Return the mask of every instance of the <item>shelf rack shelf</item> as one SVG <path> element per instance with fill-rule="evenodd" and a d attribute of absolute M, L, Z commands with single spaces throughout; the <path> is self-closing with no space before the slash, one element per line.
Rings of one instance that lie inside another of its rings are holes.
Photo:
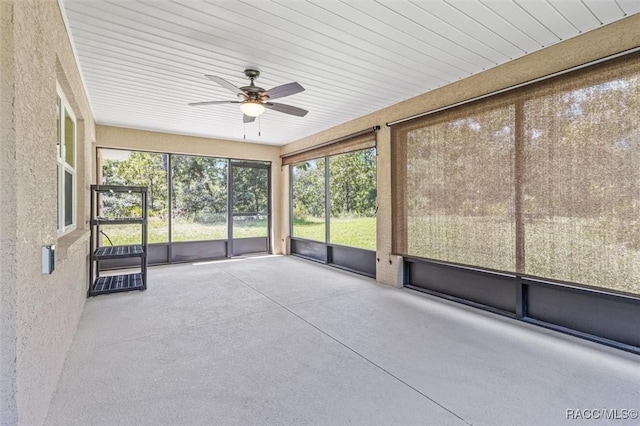
<path fill-rule="evenodd" d="M 92 225 L 102 225 L 111 224 L 115 225 L 130 224 L 142 224 L 146 222 L 146 220 L 139 218 L 101 218 L 99 217 L 92 220 Z"/>
<path fill-rule="evenodd" d="M 91 233 L 90 280 L 88 292 L 88 297 L 104 294 L 135 290 L 146 290 L 147 282 L 147 188 L 136 186 L 99 185 L 91 185 Z M 104 211 L 103 200 L 104 196 L 127 196 L 139 203 L 140 217 L 103 217 L 99 214 Z M 102 229 L 115 225 L 140 225 L 140 243 L 129 245 L 102 245 L 100 235 L 106 235 Z M 100 261 L 120 258 L 140 258 L 140 272 L 101 276 Z"/>

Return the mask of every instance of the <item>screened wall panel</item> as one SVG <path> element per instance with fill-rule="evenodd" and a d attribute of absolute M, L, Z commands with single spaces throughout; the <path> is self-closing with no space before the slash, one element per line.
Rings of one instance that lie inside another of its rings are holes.
<path fill-rule="evenodd" d="M 525 272 L 529 274 L 640 294 L 640 66 L 627 63 L 609 67 L 605 72 L 585 73 L 573 79 L 566 79 L 551 87 L 540 87 L 524 105 L 525 136 L 524 141 L 525 183 Z"/>
<path fill-rule="evenodd" d="M 292 226 L 292 236 L 325 242 L 326 238 L 325 216 L 326 212 L 325 179 L 325 158 L 320 159 L 310 160 L 292 166 L 292 201 L 293 205 Z"/>
<path fill-rule="evenodd" d="M 98 172 L 97 181 L 107 184 L 120 185 L 145 186 L 149 192 L 149 223 L 150 263 L 182 262 L 269 251 L 270 247 L 271 212 L 270 190 L 270 162 L 189 155 L 157 153 L 104 148 L 99 148 L 97 155 Z M 114 194 L 104 193 L 102 197 L 102 217 L 136 216 L 134 209 L 139 208 L 131 194 Z M 127 245 L 141 240 L 140 227 L 133 225 L 109 226 L 102 237 L 104 245 Z M 126 266 L 121 262 L 108 262 L 108 267 Z"/>
<path fill-rule="evenodd" d="M 376 250 L 376 148 L 371 148 L 333 156 L 329 158 L 329 183 L 330 205 L 331 214 L 329 219 L 330 243 L 338 244 L 371 250 Z"/>
<path fill-rule="evenodd" d="M 377 202 L 376 169 L 376 126 L 314 147 L 282 156 L 283 165 L 289 164 L 291 200 L 291 229 L 290 252 L 334 266 L 375 278 L 376 264 L 376 218 Z"/>
<path fill-rule="evenodd" d="M 406 198 L 405 214 L 406 232 L 404 245 L 399 251 L 416 256 L 501 270 L 512 270 L 515 266 L 515 242 L 513 178 L 514 132 L 514 108 L 510 105 L 491 104 L 487 106 L 472 106 L 452 114 L 448 113 L 442 114 L 426 126 L 411 126 L 402 135 L 406 145 L 405 185 L 402 189 Z"/>
<path fill-rule="evenodd" d="M 172 177 L 172 241 L 197 241 L 227 238 L 227 177 L 228 161 L 224 159 L 183 155 L 171 155 Z"/>
<path fill-rule="evenodd" d="M 269 187 L 269 172 L 268 168 L 258 167 L 242 166 L 232 163 L 233 199 L 233 238 L 268 237 Z"/>
<path fill-rule="evenodd" d="M 165 243 L 169 241 L 168 210 L 168 154 L 150 153 L 146 152 L 102 149 L 102 184 L 111 185 L 144 186 L 148 188 L 148 243 Z M 136 216 L 135 212 L 129 210 L 139 208 L 135 202 L 125 199 L 133 196 L 129 194 L 123 195 L 124 199 L 115 194 L 104 193 L 102 197 L 103 207 L 101 214 L 113 217 L 120 215 L 129 216 Z M 141 228 L 137 225 L 119 225 L 103 230 L 115 245 L 122 245 L 133 244 L 140 240 L 139 233 Z"/>
<path fill-rule="evenodd" d="M 394 206 L 394 251 L 399 254 L 493 269 L 546 279 L 571 282 L 625 293 L 640 294 L 640 55 L 633 54 L 469 104 L 392 126 Z"/>

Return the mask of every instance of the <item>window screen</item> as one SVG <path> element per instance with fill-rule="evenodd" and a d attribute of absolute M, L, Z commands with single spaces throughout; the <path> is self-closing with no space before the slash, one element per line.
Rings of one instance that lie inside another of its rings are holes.
<path fill-rule="evenodd" d="M 172 197 L 171 217 L 172 221 L 172 241 L 198 241 L 227 238 L 227 183 L 228 161 L 224 159 L 184 155 L 172 155 L 171 161 Z"/>
<path fill-rule="evenodd" d="M 528 274 L 605 287 L 640 294 L 640 66 L 624 61 L 576 77 L 563 79 L 556 84 L 542 86 L 524 101 L 523 169 L 524 205 L 524 271 Z"/>
<path fill-rule="evenodd" d="M 530 86 L 425 117 L 395 125 L 392 129 L 394 205 L 394 249 L 400 254 L 577 283 L 640 295 L 640 62 L 637 54 L 571 73 Z"/>
<path fill-rule="evenodd" d="M 326 229 L 325 225 L 326 219 L 325 176 L 325 158 L 310 160 L 292 166 L 292 235 L 298 237 L 319 241 L 326 242 Z"/>
<path fill-rule="evenodd" d="M 148 188 L 148 243 L 163 243 L 168 241 L 168 183 L 167 179 L 168 163 L 168 154 L 164 154 L 133 151 L 102 149 L 102 184 L 109 185 L 138 186 L 144 186 Z M 105 193 L 102 197 L 103 208 L 100 215 L 107 216 L 135 217 L 141 215 L 138 210 L 139 203 L 131 198 L 133 194 L 127 194 L 123 197 L 117 197 L 111 194 Z M 114 245 L 122 245 L 133 244 L 140 239 L 140 226 L 134 225 L 112 225 L 106 231 Z"/>
<path fill-rule="evenodd" d="M 332 156 L 328 158 L 329 168 L 329 190 L 330 204 L 329 227 L 330 243 L 372 250 L 376 250 L 376 148 L 366 149 Z"/>

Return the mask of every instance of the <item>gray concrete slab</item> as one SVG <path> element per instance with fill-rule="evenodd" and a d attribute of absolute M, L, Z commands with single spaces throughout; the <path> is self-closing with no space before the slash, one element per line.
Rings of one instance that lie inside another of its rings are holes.
<path fill-rule="evenodd" d="M 277 304 L 245 285 L 239 285 L 237 280 L 214 265 L 206 264 L 200 265 L 182 264 L 149 268 L 149 290 L 110 294 L 89 298 L 86 303 L 85 310 L 76 335 L 76 340 L 84 342 L 83 346 L 104 345 L 162 332 L 180 327 L 187 327 L 213 321 L 222 320 L 271 309 L 278 308 Z"/>
<path fill-rule="evenodd" d="M 280 257 L 278 261 L 273 261 L 271 257 L 261 257 L 250 258 L 245 261 L 232 261 L 219 263 L 220 268 L 266 295 L 270 298 L 285 306 L 302 302 L 315 300 L 351 292 L 372 289 L 371 284 L 374 280 L 334 268 L 328 270 L 322 267 L 318 269 L 319 263 L 290 256 Z"/>
<path fill-rule="evenodd" d="M 150 268 L 149 291 L 99 296 L 88 300 L 47 418 L 47 425 L 307 425 L 449 425 L 528 425 L 581 424 L 566 419 L 566 409 L 640 409 L 640 362 L 638 357 L 406 290 L 385 288 L 356 275 L 292 257 L 269 257 Z M 613 424 L 635 424 L 620 419 Z"/>
<path fill-rule="evenodd" d="M 81 425 L 96 424 L 130 424 L 143 425 L 178 424 L 317 424 L 368 423 L 372 416 L 381 423 L 419 424 L 424 418 L 431 418 L 439 424 L 464 425 L 462 421 L 401 383 L 285 310 L 253 314 L 212 324 L 205 324 L 169 333 L 150 336 L 95 350 L 83 362 L 66 372 L 49 416 L 49 424 Z M 58 403 L 70 399 L 72 404 Z"/>
<path fill-rule="evenodd" d="M 568 336 L 409 290 L 379 289 L 381 291 L 342 295 L 313 303 L 304 303 L 289 307 L 295 313 L 455 413 L 473 425 L 541 425 L 576 424 L 567 418 L 567 409 L 607 408 L 620 410 L 640 408 L 640 357 Z M 637 419 L 627 418 L 626 424 L 640 424 Z M 612 420 L 612 424 L 625 424 L 622 419 Z"/>

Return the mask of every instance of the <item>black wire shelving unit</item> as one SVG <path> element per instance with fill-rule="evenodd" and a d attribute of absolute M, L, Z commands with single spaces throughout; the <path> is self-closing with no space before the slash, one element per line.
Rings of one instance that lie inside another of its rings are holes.
<path fill-rule="evenodd" d="M 88 297 L 104 294 L 136 290 L 147 290 L 147 244 L 148 235 L 147 224 L 148 220 L 147 203 L 147 188 L 138 186 L 98 185 L 91 185 L 91 217 L 90 280 L 88 292 Z M 103 204 L 105 196 L 127 196 L 131 200 L 135 200 L 141 216 L 133 217 L 104 217 L 99 215 L 105 210 Z M 123 245 L 102 245 L 104 235 L 109 244 L 108 234 L 102 230 L 115 225 L 128 225 L 133 224 L 140 226 L 140 239 L 139 244 Z M 137 272 L 130 272 L 101 276 L 100 261 L 120 258 L 139 258 L 140 264 Z"/>

